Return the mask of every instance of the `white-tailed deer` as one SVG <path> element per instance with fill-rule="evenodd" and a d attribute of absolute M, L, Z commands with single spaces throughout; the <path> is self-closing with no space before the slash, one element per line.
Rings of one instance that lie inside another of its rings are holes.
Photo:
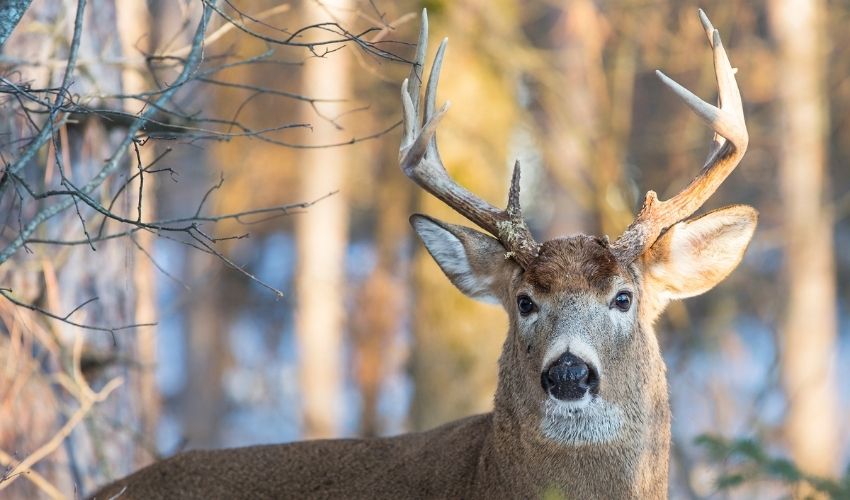
<path fill-rule="evenodd" d="M 670 414 L 664 364 L 652 325 L 669 300 L 693 296 L 709 290 L 736 268 L 755 229 L 757 212 L 748 206 L 730 206 L 698 216 L 693 215 L 738 164 L 746 150 L 748 138 L 736 79 L 717 32 L 702 11 L 700 17 L 712 49 L 721 105 L 710 106 L 659 72 L 660 78 L 716 132 L 709 157 L 698 176 L 678 195 L 661 203 L 650 190 L 636 219 L 613 244 L 605 238 L 580 235 L 536 243 L 523 221 L 519 203 L 519 165 L 515 167 L 506 210 L 497 209 L 455 183 L 442 165 L 435 141 L 435 128 L 449 106 L 436 110 L 436 88 L 446 45 L 445 39 L 437 51 L 422 105 L 419 100 L 428 29 L 424 11 L 415 65 L 402 87 L 404 126 L 399 159 L 405 175 L 493 236 L 419 215 L 411 217 L 413 227 L 448 278 L 468 296 L 502 304 L 511 320 L 499 363 L 498 385 L 493 412 L 449 423 L 431 431 L 377 439 L 318 441 L 181 454 L 142 470 L 105 488 L 95 498 L 308 498 L 536 498 L 549 492 L 568 498 L 664 498 L 667 494 Z"/>

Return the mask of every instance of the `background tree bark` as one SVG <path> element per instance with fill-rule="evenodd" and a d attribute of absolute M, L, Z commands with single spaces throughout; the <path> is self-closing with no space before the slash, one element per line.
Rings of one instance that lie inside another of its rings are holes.
<path fill-rule="evenodd" d="M 135 330 L 135 353 L 133 357 L 139 365 L 137 384 L 134 388 L 138 395 L 136 402 L 140 420 L 140 434 L 150 441 L 147 448 L 154 449 L 160 408 L 160 399 L 155 377 L 157 357 L 157 327 L 145 326 Z M 156 282 L 157 272 L 151 261 L 155 236 L 149 231 L 140 231 L 133 238 L 132 258 L 134 298 L 134 323 L 143 324 L 157 321 L 156 293 Z M 151 13 L 145 0 L 116 0 L 117 27 L 124 57 L 128 59 L 148 54 L 154 46 L 155 31 L 158 26 L 151 22 Z M 130 206 L 141 206 L 143 220 L 157 220 L 155 182 L 155 175 L 146 175 L 141 178 L 142 188 L 129 190 L 132 195 Z M 124 94 L 138 94 L 153 87 L 140 70 L 127 66 L 122 70 L 122 86 Z M 139 168 L 147 168 L 155 158 L 154 142 L 138 146 L 138 158 L 132 150 L 128 155 L 130 176 L 136 174 Z M 135 114 L 142 110 L 143 104 L 129 99 L 123 101 L 125 111 Z M 145 465 L 153 458 L 146 453 L 137 457 L 137 466 Z"/>
<path fill-rule="evenodd" d="M 207 448 L 221 446 L 221 426 L 225 412 L 226 397 L 223 387 L 223 378 L 229 359 L 228 336 L 231 317 L 224 305 L 224 274 L 216 257 L 203 253 L 194 254 L 190 252 L 185 255 L 185 264 L 189 280 L 196 292 L 187 306 L 185 321 L 187 351 L 187 377 L 182 408 L 184 438 L 188 446 L 194 448 Z"/>
<path fill-rule="evenodd" d="M 827 180 L 827 126 L 829 119 L 824 86 L 826 69 L 824 2 L 817 0 L 773 0 L 769 5 L 769 16 L 778 51 L 778 88 L 780 104 L 780 136 L 779 167 L 785 239 L 785 268 L 787 304 L 783 329 L 782 376 L 788 404 L 785 433 L 795 461 L 811 473 L 831 475 L 837 472 L 840 442 L 835 373 L 835 362 L 837 325 L 835 267 L 833 245 L 833 216 L 825 203 Z"/>
<path fill-rule="evenodd" d="M 584 0 L 564 2 L 559 11 L 559 21 L 552 31 L 552 44 L 557 48 L 560 85 L 548 89 L 546 107 L 550 115 L 545 144 L 555 148 L 548 155 L 553 178 L 557 179 L 563 190 L 571 192 L 573 197 L 583 198 L 584 204 L 571 210 L 596 218 L 595 227 L 585 224 L 567 233 L 553 233 L 550 238 L 583 231 L 600 232 L 613 237 L 625 228 L 632 219 L 632 201 L 625 190 L 622 172 L 631 124 L 632 94 L 635 77 L 636 44 L 627 23 L 622 23 L 620 32 L 615 35 L 611 31 L 610 21 L 595 2 Z M 581 186 L 575 181 L 586 178 L 587 185 Z M 562 224 L 555 224 L 553 229 L 567 228 Z M 555 217 L 568 217 L 564 211 Z"/>
<path fill-rule="evenodd" d="M 303 410 L 303 435 L 307 438 L 331 437 L 339 434 L 343 389 L 344 359 L 342 353 L 346 325 L 344 314 L 346 248 L 348 240 L 348 208 L 344 182 L 345 174 L 352 166 L 348 160 L 350 152 L 342 148 L 306 149 L 299 159 L 300 167 L 299 199 L 315 199 L 334 190 L 341 190 L 297 217 L 295 227 L 298 257 L 296 280 L 297 307 L 295 325 L 299 348 L 299 377 Z M 344 50 L 321 58 L 311 58 L 304 63 L 302 93 L 325 98 L 342 98 L 348 95 L 351 75 L 347 55 Z M 351 0 L 311 1 L 304 4 L 302 26 L 336 18 L 344 27 L 355 6 Z M 320 103 L 322 115 L 335 121 L 345 110 L 341 103 Z M 315 123 L 316 132 L 331 125 L 310 110 L 306 121 Z"/>
<path fill-rule="evenodd" d="M 352 319 L 351 330 L 354 347 L 354 373 L 361 394 L 360 435 L 374 436 L 386 433 L 386 426 L 379 412 L 379 400 L 387 380 L 402 371 L 405 354 L 400 347 L 399 333 L 406 325 L 405 319 L 408 314 L 408 285 L 409 266 L 403 250 L 410 241 L 409 209 L 412 197 L 412 183 L 399 172 L 396 155 L 387 155 L 387 149 L 372 148 L 371 154 L 379 156 L 373 179 L 380 179 L 372 187 L 375 225 L 374 234 L 376 261 L 374 268 L 358 291 L 354 304 L 356 313 Z M 399 207 L 399 209 L 381 209 L 381 207 Z"/>

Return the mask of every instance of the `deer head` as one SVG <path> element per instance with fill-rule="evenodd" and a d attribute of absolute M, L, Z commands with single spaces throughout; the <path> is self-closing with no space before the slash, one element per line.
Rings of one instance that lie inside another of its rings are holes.
<path fill-rule="evenodd" d="M 402 87 L 404 129 L 399 158 L 402 170 L 412 180 L 489 234 L 439 221 L 423 215 L 413 215 L 410 222 L 439 266 L 456 287 L 472 298 L 501 304 L 509 314 L 510 328 L 501 358 L 496 413 L 508 413 L 522 434 L 539 443 L 564 447 L 605 443 L 638 444 L 650 425 L 662 427 L 659 436 L 665 456 L 669 437 L 669 414 L 664 366 L 652 325 L 669 301 L 701 294 L 720 282 L 737 266 L 755 229 L 757 213 L 751 206 L 730 206 L 695 217 L 695 213 L 739 163 L 748 144 L 741 99 L 732 68 L 717 32 L 701 10 L 700 17 L 712 48 L 720 102 L 717 107 L 708 104 L 658 71 L 658 77 L 715 131 L 708 159 L 696 178 L 676 196 L 662 203 L 651 190 L 635 220 L 613 244 L 601 237 L 577 235 L 536 243 L 522 217 L 519 196 L 520 165 L 515 163 L 506 210 L 496 208 L 455 183 L 442 164 L 435 139 L 436 128 L 450 104 L 436 108 L 436 90 L 447 41 L 440 43 L 430 73 L 422 105 L 419 100 L 428 29 L 424 13 L 414 68 Z"/>

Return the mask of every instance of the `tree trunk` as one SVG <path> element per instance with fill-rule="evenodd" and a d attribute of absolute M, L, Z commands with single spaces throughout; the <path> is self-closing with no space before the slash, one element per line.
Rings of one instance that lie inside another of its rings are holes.
<path fill-rule="evenodd" d="M 228 326 L 230 317 L 223 305 L 221 289 L 224 285 L 221 266 L 217 257 L 189 249 L 185 256 L 189 279 L 195 291 L 186 315 L 187 375 L 183 410 L 183 432 L 188 448 L 210 448 L 222 445 L 220 427 L 225 412 L 223 389 L 223 378 L 228 362 Z"/>
<path fill-rule="evenodd" d="M 160 399 L 155 377 L 155 370 L 157 359 L 157 329 L 153 326 L 139 328 L 134 331 L 136 340 L 134 360 L 139 364 L 137 384 L 134 390 L 138 395 L 137 402 L 140 421 L 140 434 L 150 441 L 148 448 L 154 450 L 160 407 Z M 153 254 L 154 235 L 147 231 L 140 231 L 133 237 L 135 249 L 132 256 L 135 314 L 134 323 L 143 324 L 154 322 L 157 316 L 156 297 L 156 272 L 148 254 Z M 146 2 L 138 0 L 116 0 L 117 26 L 121 41 L 122 52 L 126 59 L 150 52 L 154 28 Z M 127 194 L 131 196 L 131 207 L 141 205 L 141 220 L 157 220 L 156 211 L 155 175 L 145 175 L 141 177 L 142 190 L 130 189 Z M 128 67 L 122 71 L 122 86 L 125 94 L 141 93 L 153 87 L 139 70 Z M 128 156 L 130 160 L 130 177 L 138 172 L 139 164 L 144 168 L 151 164 L 155 156 L 154 142 L 140 146 L 138 159 L 132 150 Z M 124 111 L 135 114 L 141 111 L 142 104 L 132 100 L 124 100 Z M 137 454 L 137 466 L 145 465 L 153 457 Z"/>
<path fill-rule="evenodd" d="M 400 173 L 396 158 L 385 155 L 380 161 L 374 178 L 378 180 L 373 187 L 375 199 L 374 208 L 376 221 L 375 240 L 376 266 L 359 291 L 356 300 L 356 314 L 351 326 L 355 353 L 354 370 L 361 396 L 362 404 L 360 424 L 360 435 L 372 436 L 384 434 L 386 428 L 379 415 L 378 404 L 383 386 L 389 377 L 403 369 L 403 355 L 398 334 L 401 329 L 407 314 L 407 289 L 405 282 L 408 266 L 402 262 L 402 248 L 409 242 L 410 232 L 408 207 L 411 203 L 412 183 Z M 372 151 L 377 154 L 377 147 Z"/>
<path fill-rule="evenodd" d="M 833 217 L 824 202 L 827 171 L 826 148 L 828 115 L 825 96 L 824 2 L 818 0 L 773 0 L 769 5 L 770 20 L 778 51 L 778 84 L 781 128 L 778 134 L 781 149 L 779 168 L 785 229 L 785 272 L 787 283 L 787 304 L 783 332 L 782 377 L 788 405 L 785 432 L 794 459 L 803 469 L 815 474 L 832 475 L 837 472 L 840 444 L 835 361 L 837 324 L 835 269 L 833 247 Z"/>
<path fill-rule="evenodd" d="M 347 159 L 350 153 L 343 148 L 306 149 L 301 157 L 299 199 L 312 200 L 335 190 L 341 191 L 313 206 L 297 217 L 295 227 L 298 256 L 296 283 L 297 302 L 295 326 L 299 345 L 299 378 L 303 408 L 303 437 L 320 438 L 338 435 L 341 431 L 344 361 L 342 353 L 344 332 L 345 258 L 348 235 L 348 214 L 344 181 L 344 176 L 350 165 Z M 309 58 L 304 65 L 303 94 L 339 99 L 349 94 L 350 66 L 343 51 L 324 58 Z M 332 14 L 343 27 L 355 6 L 350 0 L 338 0 L 329 2 L 307 2 L 304 6 L 302 25 L 328 21 Z M 319 132 L 332 126 L 311 110 L 304 120 L 314 124 L 313 137 L 328 137 Z M 337 103 L 322 103 L 322 116 L 334 118 L 342 114 L 344 105 Z"/>

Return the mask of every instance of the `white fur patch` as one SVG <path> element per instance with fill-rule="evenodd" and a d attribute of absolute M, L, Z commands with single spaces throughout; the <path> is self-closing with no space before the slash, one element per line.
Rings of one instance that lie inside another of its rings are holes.
<path fill-rule="evenodd" d="M 544 414 L 541 421 L 541 431 L 544 436 L 560 444 L 567 445 L 580 445 L 606 443 L 616 439 L 623 424 L 623 414 L 618 406 L 599 397 L 586 394 L 584 398 L 578 402 L 567 403 L 550 397 L 544 402 Z M 579 407 L 576 403 L 582 403 Z"/>
<path fill-rule="evenodd" d="M 574 336 L 562 335 L 558 335 L 544 354 L 541 372 L 547 369 L 550 364 L 563 354 L 568 351 L 576 356 L 593 365 L 601 379 L 603 375 L 604 368 L 601 363 L 596 349 L 582 339 Z"/>

